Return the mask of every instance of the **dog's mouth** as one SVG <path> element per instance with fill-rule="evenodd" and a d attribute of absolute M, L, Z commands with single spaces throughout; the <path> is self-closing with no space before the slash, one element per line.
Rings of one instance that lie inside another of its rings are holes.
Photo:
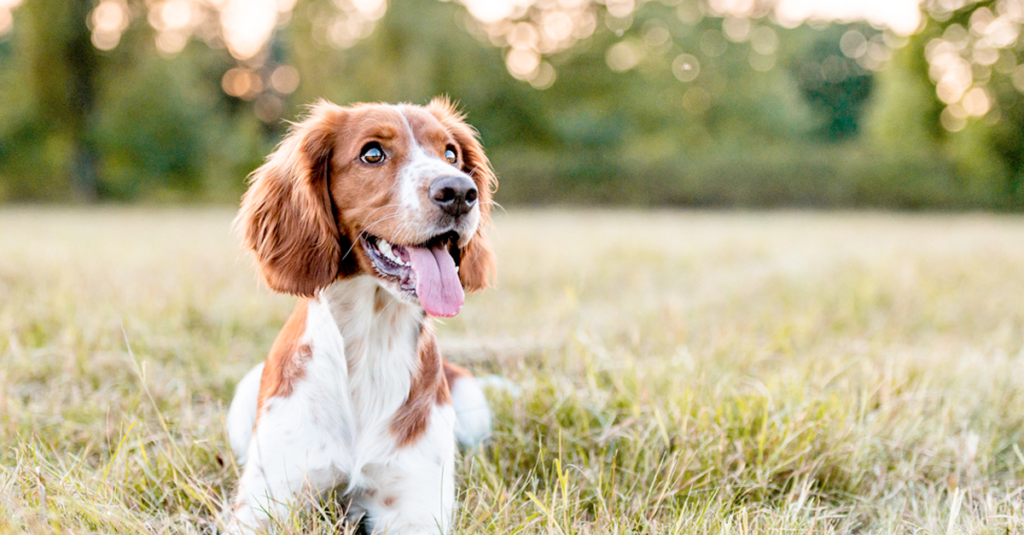
<path fill-rule="evenodd" d="M 433 316 L 452 317 L 458 313 L 464 303 L 464 294 L 459 277 L 460 251 L 458 247 L 459 233 L 452 231 L 438 235 L 419 245 L 397 245 L 375 236 L 363 234 L 360 240 L 379 276 L 396 284 L 402 293 L 418 299 L 425 311 Z"/>

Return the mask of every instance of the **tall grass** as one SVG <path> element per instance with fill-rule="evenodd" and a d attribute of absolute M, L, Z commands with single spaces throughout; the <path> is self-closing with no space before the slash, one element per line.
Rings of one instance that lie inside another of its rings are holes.
<path fill-rule="evenodd" d="M 461 315 L 438 326 L 444 353 L 484 377 L 499 376 L 516 386 L 490 389 L 497 431 L 488 445 L 460 456 L 457 533 L 1024 533 L 1024 220 L 1019 217 L 790 213 L 565 212 L 514 210 L 497 218 L 499 287 L 471 297 Z M 210 533 L 238 475 L 222 425 L 234 384 L 266 351 L 288 313 L 292 298 L 273 295 L 257 283 L 249 259 L 228 231 L 230 210 L 3 209 L 0 221 L 0 533 Z M 343 528 L 340 502 L 330 501 L 278 522 L 281 533 L 333 533 Z"/>

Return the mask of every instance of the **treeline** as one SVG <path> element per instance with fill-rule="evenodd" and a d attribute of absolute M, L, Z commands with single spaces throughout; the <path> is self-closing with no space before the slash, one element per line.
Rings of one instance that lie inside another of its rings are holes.
<path fill-rule="evenodd" d="M 61 201 L 234 202 L 244 188 L 244 177 L 261 162 L 305 104 L 323 96 L 339 103 L 375 100 L 421 102 L 441 93 L 458 100 L 481 135 L 502 181 L 497 198 L 502 204 L 541 203 L 767 207 L 774 206 L 1019 209 L 1024 206 L 1024 102 L 1014 83 L 1013 66 L 990 68 L 985 104 L 993 109 L 977 117 L 953 117 L 937 95 L 925 47 L 969 12 L 931 22 L 911 38 L 895 38 L 865 25 L 824 25 L 785 29 L 761 20 L 749 21 L 742 41 L 716 17 L 681 18 L 678 6 L 654 2 L 641 5 L 624 28 L 600 23 L 592 36 L 549 58 L 556 78 L 538 89 L 509 75 L 502 49 L 491 45 L 460 4 L 430 0 L 393 0 L 371 34 L 350 48 L 336 49 L 312 37 L 325 2 L 299 2 L 288 25 L 275 32 L 268 61 L 251 71 L 263 92 L 255 100 L 224 74 L 237 65 L 226 51 L 195 40 L 173 55 L 162 53 L 154 43 L 154 29 L 132 23 L 115 49 L 100 52 L 92 43 L 86 20 L 92 0 L 28 0 L 15 11 L 13 30 L 0 41 L 0 200 L 11 202 Z M 273 76 L 281 66 L 295 67 L 298 88 L 275 89 Z"/>

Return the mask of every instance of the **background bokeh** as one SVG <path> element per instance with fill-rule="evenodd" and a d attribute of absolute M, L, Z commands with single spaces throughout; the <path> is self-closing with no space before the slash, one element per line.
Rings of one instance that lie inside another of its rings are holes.
<path fill-rule="evenodd" d="M 261 162 L 305 104 L 322 97 L 341 103 L 377 100 L 422 103 L 441 93 L 456 99 L 478 129 L 502 179 L 497 199 L 504 204 L 611 204 L 762 207 L 787 206 L 1020 210 L 1024 205 L 1024 44 L 1024 0 L 871 0 L 0 0 L 0 202 L 235 202 L 245 186 L 244 177 Z"/>

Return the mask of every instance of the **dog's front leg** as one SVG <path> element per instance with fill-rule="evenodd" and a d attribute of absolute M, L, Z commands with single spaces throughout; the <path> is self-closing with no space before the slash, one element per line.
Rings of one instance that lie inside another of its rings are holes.
<path fill-rule="evenodd" d="M 427 432 L 414 443 L 400 447 L 388 463 L 363 470 L 376 486 L 369 492 L 364 492 L 357 501 L 374 533 L 385 533 L 395 535 L 433 535 L 449 533 L 455 497 L 454 478 L 455 442 L 453 432 L 455 413 L 450 405 L 434 408 Z"/>
<path fill-rule="evenodd" d="M 310 417 L 311 411 L 303 411 L 301 406 L 306 400 L 292 398 L 274 400 L 258 421 L 249 444 L 244 470 L 235 496 L 227 515 L 227 532 L 233 534 L 249 534 L 266 527 L 274 520 L 284 521 L 295 507 L 308 505 L 310 499 L 336 486 L 342 477 L 335 462 L 338 442 Z"/>

